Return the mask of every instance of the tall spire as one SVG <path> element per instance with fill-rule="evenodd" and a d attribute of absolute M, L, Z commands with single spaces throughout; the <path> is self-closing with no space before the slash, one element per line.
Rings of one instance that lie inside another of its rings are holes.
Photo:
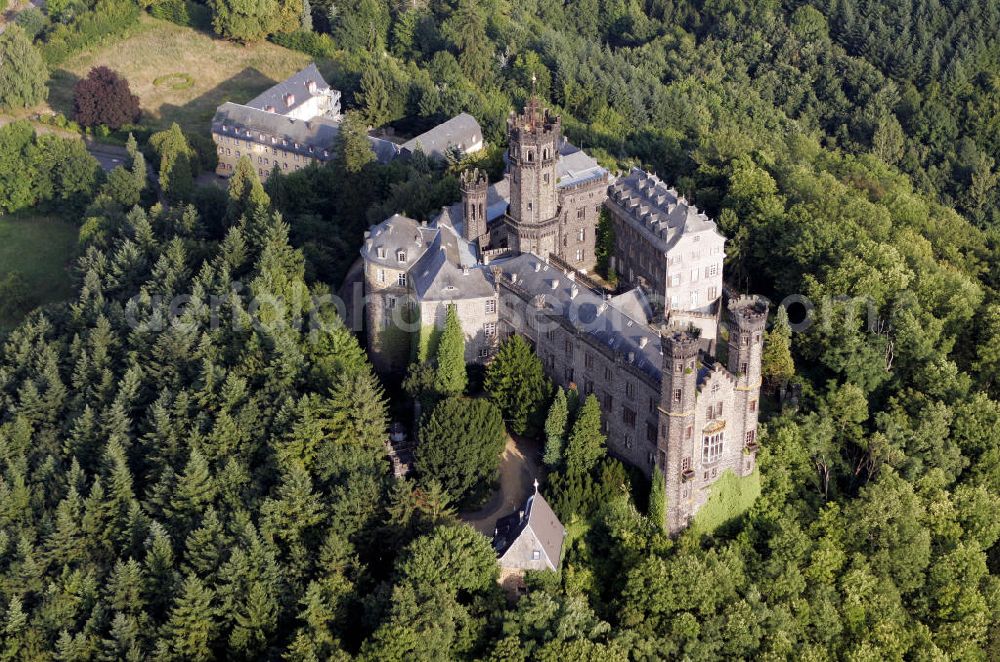
<path fill-rule="evenodd" d="M 539 483 L 536 477 L 533 482 L 535 494 L 538 494 Z"/>

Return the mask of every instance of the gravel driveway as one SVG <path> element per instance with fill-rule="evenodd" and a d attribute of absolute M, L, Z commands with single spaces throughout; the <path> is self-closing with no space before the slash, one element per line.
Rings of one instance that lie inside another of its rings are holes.
<path fill-rule="evenodd" d="M 527 498 L 534 490 L 533 483 L 536 478 L 543 482 L 543 472 L 540 461 L 542 450 L 541 444 L 537 440 L 508 436 L 507 443 L 499 466 L 500 487 L 484 507 L 474 512 L 461 514 L 461 519 L 471 525 L 484 535 L 492 538 L 497 520 L 516 511 L 523 506 Z"/>

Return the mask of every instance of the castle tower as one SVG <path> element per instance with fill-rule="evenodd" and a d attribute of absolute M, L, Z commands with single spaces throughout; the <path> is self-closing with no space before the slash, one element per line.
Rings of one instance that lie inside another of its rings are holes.
<path fill-rule="evenodd" d="M 537 97 L 533 95 L 521 115 L 512 113 L 508 120 L 510 192 L 510 207 L 505 222 L 510 248 L 517 252 L 531 252 L 543 256 L 557 252 L 558 228 L 558 198 L 556 189 L 558 152 L 561 135 L 561 119 L 542 107 Z"/>
<path fill-rule="evenodd" d="M 742 296 L 729 302 L 730 325 L 728 349 L 728 370 L 736 376 L 734 404 L 737 423 L 741 424 L 742 444 L 747 451 L 741 473 L 746 476 L 753 471 L 757 447 L 757 427 L 761 380 L 761 365 L 763 338 L 767 320 L 769 302 L 765 298 L 757 296 Z"/>
<path fill-rule="evenodd" d="M 487 220 L 486 216 L 487 206 L 488 178 L 486 172 L 476 168 L 462 173 L 460 184 L 462 198 L 463 216 L 463 237 L 468 241 L 477 242 L 480 248 L 484 247 L 487 230 Z"/>
<path fill-rule="evenodd" d="M 662 338 L 663 356 L 657 461 L 654 469 L 664 473 L 667 503 L 667 528 L 670 533 L 675 533 L 686 527 L 693 510 L 690 484 L 694 477 L 692 464 L 697 386 L 698 362 L 698 341 L 695 335 L 687 331 L 665 332 Z"/>

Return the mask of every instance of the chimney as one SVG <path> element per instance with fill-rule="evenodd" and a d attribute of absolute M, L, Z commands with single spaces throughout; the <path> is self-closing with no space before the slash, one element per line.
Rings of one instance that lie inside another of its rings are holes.
<path fill-rule="evenodd" d="M 469 275 L 469 268 L 467 265 L 463 265 L 462 268 L 462 272 L 465 276 Z"/>
<path fill-rule="evenodd" d="M 551 289 L 556 291 L 557 287 L 558 289 L 559 283 L 558 279 L 553 279 L 551 282 Z"/>
<path fill-rule="evenodd" d="M 570 292 L 570 300 L 575 299 L 575 298 L 579 292 L 579 287 L 575 284 L 574 283 L 571 287 Z"/>
<path fill-rule="evenodd" d="M 290 108 L 294 105 L 295 101 L 295 95 L 291 93 L 287 93 L 284 97 L 284 101 L 287 107 Z"/>
<path fill-rule="evenodd" d="M 645 348 L 645 347 L 648 343 L 648 337 L 644 336 L 641 336 L 639 340 L 639 347 L 641 348 Z"/>
<path fill-rule="evenodd" d="M 536 273 L 540 271 L 541 267 L 541 263 L 537 262 L 535 262 L 534 265 L 534 270 Z"/>
<path fill-rule="evenodd" d="M 635 359 L 635 354 L 633 351 L 629 351 L 631 352 L 628 352 L 627 357 L 629 363 L 634 363 Z"/>
<path fill-rule="evenodd" d="M 518 274 L 516 273 L 511 273 L 510 278 L 512 284 L 516 284 L 518 279 Z"/>
<path fill-rule="evenodd" d="M 264 109 L 267 112 L 271 113 L 275 113 L 276 111 L 275 107 L 272 105 L 266 105 Z"/>

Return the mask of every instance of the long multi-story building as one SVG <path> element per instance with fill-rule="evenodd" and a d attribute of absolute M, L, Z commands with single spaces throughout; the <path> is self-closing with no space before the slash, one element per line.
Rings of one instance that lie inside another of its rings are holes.
<path fill-rule="evenodd" d="M 230 176 L 241 157 L 249 157 L 254 164 L 261 178 L 266 179 L 275 167 L 284 172 L 291 172 L 315 163 L 322 164 L 332 159 L 342 119 L 340 102 L 341 94 L 329 86 L 314 64 L 310 65 L 244 104 L 228 102 L 218 108 L 212 122 L 212 137 L 217 146 L 218 162 L 216 173 L 224 178 Z M 483 147 L 482 131 L 475 119 L 464 113 L 401 145 L 375 136 L 368 137 L 377 161 L 386 163 L 401 156 L 408 156 L 419 146 L 427 144 L 431 158 L 442 158 L 451 148 L 462 154 L 471 154 Z"/>
<path fill-rule="evenodd" d="M 530 342 L 552 381 L 598 399 L 610 452 L 648 473 L 663 472 L 667 493 L 667 527 L 679 532 L 709 497 L 712 485 L 727 469 L 742 477 L 755 470 L 761 351 L 769 304 L 763 298 L 745 297 L 729 301 L 728 341 L 725 365 L 716 358 L 716 326 L 721 319 L 721 273 L 725 239 L 710 221 L 650 174 L 635 170 L 617 182 L 593 160 L 561 139 L 558 120 L 533 101 L 509 122 L 508 174 L 492 186 L 483 173 L 471 170 L 462 177 L 462 198 L 427 225 L 397 214 L 367 231 L 362 252 L 365 273 L 368 350 L 378 370 L 401 371 L 413 357 L 426 357 L 429 340 L 443 325 L 448 307 L 455 307 L 465 333 L 467 361 L 487 362 L 505 337 L 516 334 Z M 590 257 L 574 260 L 575 250 L 591 250 L 602 203 L 612 212 L 617 233 L 616 258 L 635 289 L 613 296 L 596 287 L 581 267 L 593 265 Z"/>

